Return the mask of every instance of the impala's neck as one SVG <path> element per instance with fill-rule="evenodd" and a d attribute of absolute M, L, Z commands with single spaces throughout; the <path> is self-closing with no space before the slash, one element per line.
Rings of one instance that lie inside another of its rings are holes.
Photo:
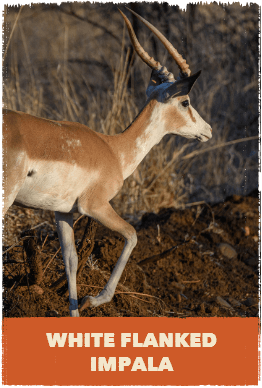
<path fill-rule="evenodd" d="M 164 123 L 161 117 L 161 105 L 155 99 L 151 99 L 130 126 L 122 133 L 114 137 L 114 147 L 120 160 L 124 179 L 125 179 L 132 174 L 140 163 L 149 152 L 153 146 L 160 142 L 164 135 Z"/>

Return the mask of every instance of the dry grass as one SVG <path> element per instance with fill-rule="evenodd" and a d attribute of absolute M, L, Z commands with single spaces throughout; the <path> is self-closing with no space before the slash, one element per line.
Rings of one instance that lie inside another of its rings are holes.
<path fill-rule="evenodd" d="M 257 135 L 258 127 L 258 6 L 245 7 L 235 4 L 225 7 L 215 4 L 194 6 L 194 10 L 184 12 L 174 7 L 139 3 L 141 13 L 161 30 L 168 33 L 168 37 L 183 54 L 187 54 L 187 60 L 194 72 L 202 68 L 202 75 L 191 96 L 192 104 L 204 119 L 213 126 L 213 140 L 204 145 L 177 137 L 167 137 L 150 152 L 134 174 L 127 179 L 122 190 L 114 200 L 115 209 L 128 219 L 135 221 L 145 212 L 151 211 L 156 212 L 162 207 L 183 207 L 189 202 L 203 200 L 213 202 L 220 200 L 231 194 L 246 194 L 257 186 L 258 153 L 256 140 L 239 143 L 232 141 Z M 137 114 L 145 99 L 144 95 L 150 72 L 142 62 L 131 56 L 122 20 L 113 4 L 67 3 L 59 7 L 39 5 L 23 8 L 6 55 L 3 96 L 4 105 L 9 108 L 52 119 L 78 121 L 97 131 L 112 135 L 124 130 Z M 164 63 L 172 70 L 174 66 L 158 43 L 152 48 L 152 35 L 143 27 L 139 34 L 139 39 L 146 49 Z M 5 16 L 5 31 L 6 45 L 19 10 L 8 7 Z M 230 146 L 221 146 L 231 140 Z"/>

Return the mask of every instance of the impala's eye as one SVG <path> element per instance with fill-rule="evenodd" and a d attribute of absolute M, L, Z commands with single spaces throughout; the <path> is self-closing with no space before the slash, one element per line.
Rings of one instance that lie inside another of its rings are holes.
<path fill-rule="evenodd" d="M 186 100 L 182 102 L 182 106 L 185 107 L 189 106 L 189 102 L 190 101 Z"/>

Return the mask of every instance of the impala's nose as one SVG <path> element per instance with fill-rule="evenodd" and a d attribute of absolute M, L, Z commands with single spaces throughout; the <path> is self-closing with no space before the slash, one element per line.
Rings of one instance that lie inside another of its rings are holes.
<path fill-rule="evenodd" d="M 212 129 L 210 125 L 207 125 L 207 126 L 204 132 L 200 134 L 202 135 L 201 137 L 201 141 L 204 142 L 205 142 L 211 139 L 212 137 Z"/>

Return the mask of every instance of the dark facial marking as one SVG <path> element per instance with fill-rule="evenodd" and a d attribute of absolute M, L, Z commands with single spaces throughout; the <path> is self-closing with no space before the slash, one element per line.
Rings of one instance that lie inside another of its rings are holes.
<path fill-rule="evenodd" d="M 189 106 L 188 110 L 190 117 L 193 122 L 196 122 L 196 120 L 193 115 L 192 112 L 191 108 Z"/>

